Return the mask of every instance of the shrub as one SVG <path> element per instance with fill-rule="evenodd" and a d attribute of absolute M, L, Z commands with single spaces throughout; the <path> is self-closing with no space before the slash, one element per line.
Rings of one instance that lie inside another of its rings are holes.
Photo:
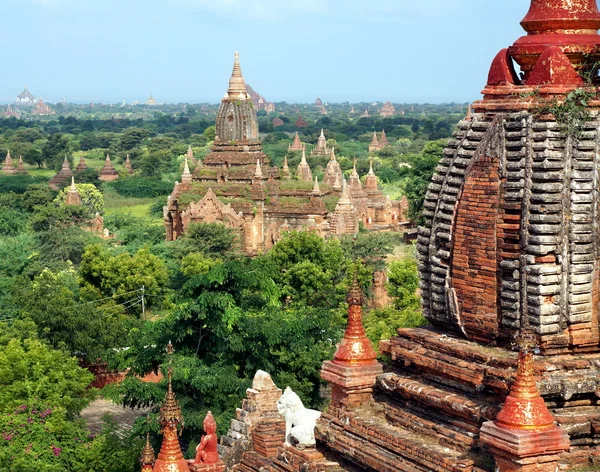
<path fill-rule="evenodd" d="M 25 193 L 30 185 L 35 184 L 39 184 L 47 182 L 48 178 L 40 176 L 20 175 L 0 175 L 0 193 L 13 192 L 19 194 Z"/>
<path fill-rule="evenodd" d="M 169 195 L 173 189 L 174 183 L 150 178 L 130 178 L 126 179 L 118 180 L 108 184 L 116 190 L 118 194 L 126 197 L 143 198 L 150 198 Z"/>

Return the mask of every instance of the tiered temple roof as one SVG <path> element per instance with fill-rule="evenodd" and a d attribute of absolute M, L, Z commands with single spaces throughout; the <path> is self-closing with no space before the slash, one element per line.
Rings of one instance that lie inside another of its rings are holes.
<path fill-rule="evenodd" d="M 296 131 L 293 142 L 289 145 L 288 150 L 289 151 L 302 151 L 303 149 L 303 145 L 300 140 L 298 131 L 297 133 Z"/>
<path fill-rule="evenodd" d="M 27 174 L 27 170 L 25 167 L 22 155 L 20 155 L 16 169 L 17 173 L 22 174 Z"/>
<path fill-rule="evenodd" d="M 193 221 L 218 221 L 239 232 L 242 249 L 251 255 L 270 249 L 285 231 L 309 229 L 323 236 L 331 234 L 333 212 L 326 207 L 335 203 L 331 198 L 341 197 L 342 172 L 333 150 L 329 150 L 322 130 L 318 149 L 324 149 L 330 157 L 323 185 L 316 181 L 306 158 L 305 148 L 297 135 L 293 146 L 301 145 L 302 157 L 296 173 L 298 182 L 289 182 L 291 174 L 286 155 L 281 169 L 268 166 L 268 157 L 263 154 L 258 131 L 258 120 L 245 86 L 239 63 L 239 57 L 236 53 L 233 71 L 228 88 L 217 117 L 215 142 L 211 153 L 190 174 L 189 161 L 185 165 L 180 184 L 176 184 L 164 208 L 164 221 L 168 240 L 177 239 Z M 402 219 L 399 202 L 387 202 L 382 206 L 378 195 L 371 203 L 366 192 L 348 190 L 348 197 L 357 203 L 351 207 L 356 209 L 352 217 L 354 222 L 361 220 L 368 228 L 371 220 L 378 223 L 377 229 L 393 229 Z M 336 235 L 356 230 L 358 224 L 341 224 L 337 226 Z"/>
<path fill-rule="evenodd" d="M 49 115 L 54 115 L 55 111 L 40 98 L 39 98 L 35 104 L 34 108 L 31 113 L 34 115 L 44 116 Z"/>
<path fill-rule="evenodd" d="M 99 174 L 98 179 L 104 181 L 110 181 L 117 180 L 119 176 L 118 173 L 114 167 L 110 158 L 109 154 L 107 152 L 104 165 Z"/>
<path fill-rule="evenodd" d="M 127 154 L 126 157 L 126 159 L 124 163 L 124 167 L 127 172 L 131 175 L 134 174 L 134 170 L 131 162 L 129 154 Z"/>
<path fill-rule="evenodd" d="M 82 172 L 88 169 L 88 167 L 84 157 L 82 156 L 79 161 L 79 162 L 75 170 L 77 172 Z"/>
<path fill-rule="evenodd" d="M 49 182 L 49 187 L 55 190 L 58 190 L 68 182 L 73 176 L 67 156 L 65 156 L 61 169 Z"/>

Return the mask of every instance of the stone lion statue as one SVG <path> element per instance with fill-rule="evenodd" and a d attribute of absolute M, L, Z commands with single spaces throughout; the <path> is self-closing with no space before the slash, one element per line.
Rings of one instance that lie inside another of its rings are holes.
<path fill-rule="evenodd" d="M 316 444 L 314 433 L 316 422 L 321 415 L 321 412 L 305 408 L 299 396 L 288 386 L 276 404 L 279 413 L 284 416 L 286 424 L 285 445 L 291 446 L 293 441 L 296 447 L 301 449 L 307 447 L 314 447 Z"/>

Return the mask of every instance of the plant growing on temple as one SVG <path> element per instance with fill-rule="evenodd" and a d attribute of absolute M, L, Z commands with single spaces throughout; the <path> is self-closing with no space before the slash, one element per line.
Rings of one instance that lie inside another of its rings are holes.
<path fill-rule="evenodd" d="M 104 195 L 92 184 L 85 184 L 79 183 L 75 185 L 81 198 L 81 203 L 88 211 L 91 216 L 102 212 L 104 208 Z M 57 205 L 64 205 L 66 202 L 66 197 L 70 187 L 64 187 L 59 193 L 53 202 Z"/>

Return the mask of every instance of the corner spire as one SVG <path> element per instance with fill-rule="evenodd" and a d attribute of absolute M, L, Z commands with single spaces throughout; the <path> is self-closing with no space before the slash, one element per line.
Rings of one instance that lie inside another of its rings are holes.
<path fill-rule="evenodd" d="M 155 463 L 155 457 L 154 450 L 150 443 L 150 436 L 147 432 L 146 439 L 146 443 L 141 453 L 140 457 L 140 461 L 142 468 L 141 467 L 142 472 L 148 472 L 152 471 Z"/>
<path fill-rule="evenodd" d="M 262 178 L 263 176 L 260 163 L 260 159 L 257 159 L 256 165 L 256 169 L 254 175 L 255 178 Z"/>
<path fill-rule="evenodd" d="M 318 178 L 319 177 L 315 176 L 314 184 L 312 192 L 311 191 L 312 195 L 320 195 L 320 189 L 319 185 Z"/>

